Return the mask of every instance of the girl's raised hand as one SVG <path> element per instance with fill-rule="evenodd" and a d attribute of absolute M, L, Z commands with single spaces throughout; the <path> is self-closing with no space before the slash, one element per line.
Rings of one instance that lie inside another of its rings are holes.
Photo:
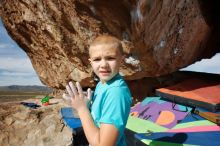
<path fill-rule="evenodd" d="M 69 95 L 69 98 L 68 95 L 64 94 L 63 93 L 63 98 L 66 99 L 70 99 L 72 107 L 76 109 L 77 110 L 78 110 L 82 107 L 87 107 L 87 106 L 90 101 L 91 95 L 91 91 L 90 87 L 87 91 L 87 96 L 85 96 L 80 84 L 79 85 L 79 81 L 78 83 L 77 81 L 75 86 L 72 82 L 70 82 L 66 85 L 66 89 Z"/>

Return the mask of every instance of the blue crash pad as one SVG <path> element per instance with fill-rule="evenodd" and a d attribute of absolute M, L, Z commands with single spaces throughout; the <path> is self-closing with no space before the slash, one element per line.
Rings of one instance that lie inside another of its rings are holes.
<path fill-rule="evenodd" d="M 70 107 L 62 107 L 60 111 L 62 119 L 66 126 L 67 126 L 73 130 L 74 132 L 77 128 L 81 128 L 82 126 L 80 119 L 75 115 L 72 113 L 74 113 L 72 108 Z"/>

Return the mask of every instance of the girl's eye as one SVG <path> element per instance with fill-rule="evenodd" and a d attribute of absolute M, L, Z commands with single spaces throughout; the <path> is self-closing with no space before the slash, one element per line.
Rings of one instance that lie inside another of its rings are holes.
<path fill-rule="evenodd" d="M 98 58 L 93 58 L 92 61 L 96 61 L 94 62 L 99 61 L 102 59 Z"/>
<path fill-rule="evenodd" d="M 115 60 L 117 58 L 113 57 L 108 57 L 105 59 L 112 61 L 110 60 Z"/>

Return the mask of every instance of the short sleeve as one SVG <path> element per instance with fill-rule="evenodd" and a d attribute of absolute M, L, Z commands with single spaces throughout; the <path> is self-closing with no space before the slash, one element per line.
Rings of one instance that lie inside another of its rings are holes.
<path fill-rule="evenodd" d="M 131 98 L 129 90 L 126 89 L 128 88 L 118 87 L 113 87 L 109 89 L 108 90 L 106 93 L 106 97 L 104 101 L 103 106 L 101 113 L 100 123 L 112 124 L 121 132 L 123 131 L 127 122 L 128 114 L 129 116 L 131 102 Z"/>

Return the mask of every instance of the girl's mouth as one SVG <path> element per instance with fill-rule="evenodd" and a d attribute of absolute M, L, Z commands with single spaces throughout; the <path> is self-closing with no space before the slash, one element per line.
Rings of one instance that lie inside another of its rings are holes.
<path fill-rule="evenodd" d="M 100 71 L 100 72 L 102 75 L 106 75 L 110 73 L 110 71 Z"/>

